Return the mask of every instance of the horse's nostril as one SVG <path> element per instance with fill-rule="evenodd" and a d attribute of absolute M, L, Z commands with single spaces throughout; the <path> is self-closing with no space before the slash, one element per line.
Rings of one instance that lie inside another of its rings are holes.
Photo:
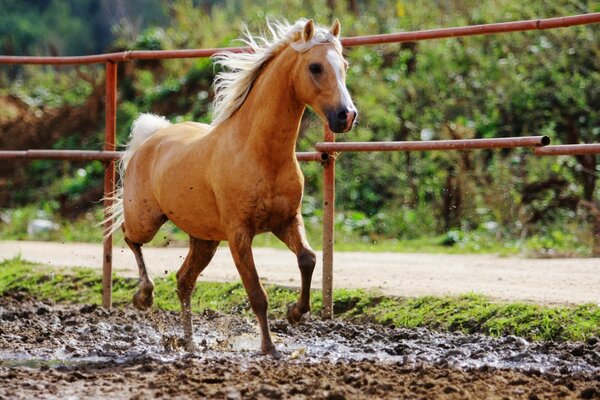
<path fill-rule="evenodd" d="M 342 111 L 337 114 L 338 121 L 346 121 L 347 119 L 347 113 L 346 111 Z"/>

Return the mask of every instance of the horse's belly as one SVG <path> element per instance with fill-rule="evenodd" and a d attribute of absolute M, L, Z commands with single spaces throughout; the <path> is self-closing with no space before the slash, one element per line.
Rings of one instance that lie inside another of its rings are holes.
<path fill-rule="evenodd" d="M 226 240 L 226 235 L 217 218 L 214 218 L 208 210 L 204 212 L 200 212 L 188 209 L 186 210 L 169 210 L 165 211 L 167 218 L 183 231 L 192 236 L 199 239 L 210 240 Z"/>
<path fill-rule="evenodd" d="M 207 185 L 197 181 L 185 180 L 186 184 L 168 185 L 161 192 L 158 200 L 161 208 L 168 219 L 185 232 L 190 235 L 199 239 L 210 240 L 225 240 L 226 235 L 221 225 L 220 217 L 217 205 L 214 196 Z"/>

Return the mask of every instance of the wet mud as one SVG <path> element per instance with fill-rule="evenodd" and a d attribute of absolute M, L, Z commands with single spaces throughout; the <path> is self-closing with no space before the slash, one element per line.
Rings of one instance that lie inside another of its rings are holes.
<path fill-rule="evenodd" d="M 258 354 L 259 335 L 254 321 L 208 311 L 194 317 L 196 342 L 200 350 L 194 354 L 181 350 L 181 332 L 177 313 L 153 311 L 140 312 L 131 308 L 107 311 L 95 306 L 71 306 L 43 303 L 19 294 L 0 297 L 0 398 L 148 398 L 222 398 L 226 399 L 315 398 L 342 399 L 364 398 L 521 399 L 600 398 L 600 342 L 596 337 L 580 343 L 533 343 L 517 337 L 491 338 L 483 336 L 433 332 L 423 329 L 402 329 L 337 321 L 312 320 L 295 327 L 284 321 L 272 321 L 274 341 L 284 356 L 279 361 Z"/>

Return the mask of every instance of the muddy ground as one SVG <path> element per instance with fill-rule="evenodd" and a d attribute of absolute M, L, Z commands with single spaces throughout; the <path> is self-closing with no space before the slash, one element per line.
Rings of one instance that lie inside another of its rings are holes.
<path fill-rule="evenodd" d="M 291 326 L 283 321 L 273 321 L 272 330 L 283 358 L 278 360 L 256 354 L 260 343 L 254 321 L 212 312 L 195 316 L 195 336 L 201 350 L 195 353 L 187 353 L 179 349 L 179 328 L 177 314 L 154 311 L 145 313 L 129 308 L 109 312 L 95 306 L 68 306 L 43 303 L 18 293 L 0 298 L 0 398 L 192 398 L 322 398 L 337 399 L 352 398 L 545 399 L 568 398 L 600 398 L 600 340 L 593 338 L 584 343 L 532 343 L 517 337 L 493 339 L 478 335 L 444 334 L 421 329 L 412 330 L 342 322 L 313 320 L 299 326 Z"/>

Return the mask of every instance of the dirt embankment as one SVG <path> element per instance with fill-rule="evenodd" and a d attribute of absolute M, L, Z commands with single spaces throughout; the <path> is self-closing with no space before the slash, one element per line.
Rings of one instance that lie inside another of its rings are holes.
<path fill-rule="evenodd" d="M 280 361 L 256 354 L 259 342 L 255 324 L 240 318 L 209 312 L 194 317 L 196 339 L 202 350 L 195 353 L 184 353 L 177 348 L 180 331 L 177 314 L 162 312 L 142 313 L 132 309 L 106 311 L 94 306 L 64 306 L 42 303 L 18 294 L 0 297 L 0 398 L 48 398 L 87 397 L 116 399 L 123 398 L 225 398 L 230 399 L 301 398 L 356 399 L 360 398 L 525 399 L 600 398 L 600 342 L 596 338 L 584 343 L 530 343 L 515 337 L 492 339 L 477 335 L 439 334 L 424 330 L 395 329 L 371 325 L 357 325 L 333 321 L 313 321 L 293 327 L 282 321 L 274 321 L 272 328 L 277 345 L 284 355 Z"/>

